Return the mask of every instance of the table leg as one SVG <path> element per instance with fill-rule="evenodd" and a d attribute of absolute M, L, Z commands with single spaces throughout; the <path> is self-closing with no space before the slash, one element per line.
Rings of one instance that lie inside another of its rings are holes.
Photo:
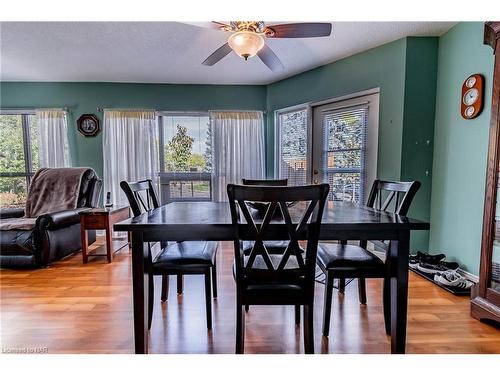
<path fill-rule="evenodd" d="M 149 283 L 148 270 L 146 263 L 148 256 L 148 250 L 144 243 L 142 232 L 136 231 L 132 231 L 132 264 L 133 286 L 134 327 L 135 354 L 147 354 L 148 350 L 148 299 Z"/>
<path fill-rule="evenodd" d="M 113 248 L 113 234 L 112 224 L 108 223 L 105 230 L 106 234 L 106 241 L 107 257 L 108 263 L 112 263 L 114 249 Z"/>
<path fill-rule="evenodd" d="M 82 222 L 81 227 L 81 232 L 82 252 L 83 262 L 85 265 L 88 261 L 88 254 L 87 256 L 88 250 L 88 239 L 85 227 Z"/>
<path fill-rule="evenodd" d="M 409 230 L 403 230 L 399 232 L 398 241 L 391 241 L 389 253 L 390 258 L 391 276 L 390 288 L 391 312 L 391 353 L 396 354 L 404 354 L 406 345 L 407 314 L 408 294 L 408 270 L 409 248 Z"/>

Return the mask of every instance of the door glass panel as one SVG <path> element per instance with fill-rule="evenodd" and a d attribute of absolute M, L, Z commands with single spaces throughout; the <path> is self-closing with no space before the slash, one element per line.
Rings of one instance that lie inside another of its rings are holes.
<path fill-rule="evenodd" d="M 355 106 L 332 111 L 322 115 L 323 130 L 324 134 L 323 153 L 322 181 L 330 184 L 330 189 L 329 200 L 333 200 L 350 201 L 358 203 L 364 201 L 363 192 L 364 180 L 365 134 L 366 134 L 368 110 L 368 106 Z"/>
<path fill-rule="evenodd" d="M 307 124 L 307 117 L 308 109 L 304 109 L 296 111 L 278 114 L 278 148 L 279 152 L 278 159 L 278 170 L 279 178 L 284 178 L 288 179 L 288 185 L 296 186 L 297 185 L 305 185 L 307 182 Z"/>

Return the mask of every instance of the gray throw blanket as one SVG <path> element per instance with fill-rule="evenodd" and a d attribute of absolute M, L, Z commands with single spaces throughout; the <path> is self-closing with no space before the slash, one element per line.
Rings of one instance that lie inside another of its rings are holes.
<path fill-rule="evenodd" d="M 37 171 L 32 180 L 26 203 L 24 217 L 5 219 L 0 222 L 0 230 L 31 230 L 35 225 L 38 216 L 49 213 L 67 210 L 72 210 L 77 208 L 81 182 L 83 174 L 90 168 L 42 168 Z"/>

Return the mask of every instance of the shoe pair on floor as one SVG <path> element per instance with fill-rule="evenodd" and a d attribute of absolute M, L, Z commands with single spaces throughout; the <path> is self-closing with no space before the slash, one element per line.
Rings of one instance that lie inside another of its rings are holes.
<path fill-rule="evenodd" d="M 445 254 L 430 255 L 418 251 L 416 255 L 410 255 L 409 267 L 433 276 L 434 281 L 444 286 L 453 287 L 465 290 L 469 288 L 474 284 L 458 273 L 459 264 L 455 262 L 444 262 Z"/>
<path fill-rule="evenodd" d="M 433 255 L 427 254 L 417 251 L 417 255 L 410 255 L 409 264 L 409 268 L 417 269 L 422 272 L 429 274 L 434 274 L 438 273 L 452 270 L 456 271 L 459 267 L 459 264 L 455 262 L 444 262 L 445 254 L 441 254 Z"/>
<path fill-rule="evenodd" d="M 473 283 L 465 278 L 461 275 L 455 270 L 449 270 L 451 271 L 446 271 L 439 273 L 434 273 L 434 281 L 441 285 L 455 288 L 459 289 L 464 290 L 470 289 Z"/>

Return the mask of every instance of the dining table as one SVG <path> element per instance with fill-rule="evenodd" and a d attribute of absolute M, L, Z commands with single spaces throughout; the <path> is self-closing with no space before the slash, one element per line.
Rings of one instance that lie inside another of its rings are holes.
<path fill-rule="evenodd" d="M 113 230 L 130 232 L 131 237 L 132 253 L 133 304 L 135 353 L 148 353 L 148 325 L 149 251 L 148 242 L 184 241 L 206 240 L 211 241 L 235 241 L 236 231 L 232 224 L 229 203 L 225 202 L 210 202 L 176 201 L 161 206 L 153 210 L 115 224 Z M 408 269 L 410 232 L 414 230 L 428 230 L 431 226 L 426 222 L 371 208 L 350 202 L 328 201 L 325 206 L 320 231 L 320 240 L 338 240 L 342 241 L 357 240 L 368 240 L 389 241 L 386 256 L 387 273 L 390 278 L 390 296 L 391 310 L 390 319 L 391 353 L 402 354 L 406 351 L 406 341 L 408 292 Z M 272 220 L 269 240 L 278 239 L 286 232 L 286 225 L 283 220 Z M 293 221 L 299 223 L 301 211 L 292 206 L 289 210 Z M 240 235 L 251 228 L 246 224 L 239 224 Z"/>

